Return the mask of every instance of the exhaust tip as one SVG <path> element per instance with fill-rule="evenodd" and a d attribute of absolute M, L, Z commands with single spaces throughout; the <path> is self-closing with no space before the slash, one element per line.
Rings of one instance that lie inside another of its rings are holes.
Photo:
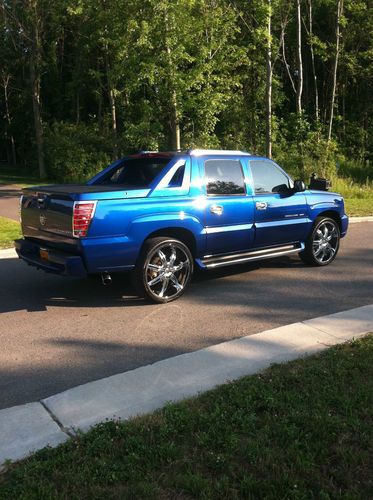
<path fill-rule="evenodd" d="M 101 276 L 102 284 L 105 286 L 110 285 L 112 283 L 112 279 L 110 274 L 106 273 L 102 273 Z"/>

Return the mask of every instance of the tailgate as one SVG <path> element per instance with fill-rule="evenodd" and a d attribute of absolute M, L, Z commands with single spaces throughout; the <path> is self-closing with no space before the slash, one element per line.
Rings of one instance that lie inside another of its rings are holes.
<path fill-rule="evenodd" d="M 44 241 L 49 244 L 63 244 L 68 246 L 77 247 L 78 243 L 72 234 L 72 221 L 74 200 L 72 195 L 68 193 L 56 193 L 31 189 L 24 189 L 21 201 L 21 221 L 23 234 L 25 238 L 31 238 Z"/>

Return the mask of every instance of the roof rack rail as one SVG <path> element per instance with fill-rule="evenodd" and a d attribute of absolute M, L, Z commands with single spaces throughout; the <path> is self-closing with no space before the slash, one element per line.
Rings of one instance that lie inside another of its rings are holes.
<path fill-rule="evenodd" d="M 199 156 L 207 154 L 209 154 L 214 155 L 212 154 L 221 155 L 241 155 L 252 156 L 249 152 L 237 150 L 231 150 L 199 149 L 191 149 L 187 151 L 187 153 L 193 156 Z"/>

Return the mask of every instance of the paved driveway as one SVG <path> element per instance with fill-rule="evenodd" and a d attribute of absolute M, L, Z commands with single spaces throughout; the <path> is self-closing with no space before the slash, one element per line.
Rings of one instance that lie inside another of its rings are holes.
<path fill-rule="evenodd" d="M 0 408 L 35 400 L 85 382 L 124 371 L 168 357 L 202 348 L 209 345 L 286 324 L 367 304 L 373 303 L 373 223 L 351 225 L 348 236 L 343 240 L 340 254 L 333 264 L 325 268 L 312 268 L 304 266 L 297 258 L 285 258 L 264 262 L 257 266 L 242 266 L 198 275 L 185 296 L 176 302 L 165 305 L 150 305 L 133 296 L 123 276 L 117 278 L 111 287 L 103 287 L 98 281 L 73 279 L 44 274 L 15 259 L 0 259 Z"/>
<path fill-rule="evenodd" d="M 15 185 L 0 185 L 0 216 L 6 217 L 15 220 L 19 220 L 18 210 L 19 204 L 19 200 L 21 193 L 19 187 Z"/>

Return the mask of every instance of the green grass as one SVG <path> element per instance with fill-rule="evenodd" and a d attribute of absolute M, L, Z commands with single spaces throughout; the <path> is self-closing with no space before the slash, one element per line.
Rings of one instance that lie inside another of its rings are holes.
<path fill-rule="evenodd" d="M 20 464 L 10 465 L 6 473 L 0 476 L 0 499 L 100 498 L 113 499 L 182 498 L 226 499 L 245 498 L 296 499 L 373 498 L 373 390 L 373 333 L 363 339 L 332 348 L 319 355 L 270 368 L 260 375 L 250 376 L 179 404 L 171 404 L 156 413 L 127 422 L 107 422 L 55 449 L 45 449 Z"/>
<path fill-rule="evenodd" d="M 346 213 L 350 216 L 369 216 L 373 215 L 373 182 L 368 179 L 364 182 L 359 184 L 350 179 L 342 178 L 332 178 L 332 190 L 342 194 L 345 200 Z"/>
<path fill-rule="evenodd" d="M 10 219 L 0 216 L 0 249 L 9 248 L 13 247 L 13 240 L 21 237 L 21 231 L 19 223 Z"/>
<path fill-rule="evenodd" d="M 353 199 L 349 198 L 345 198 L 345 207 L 346 213 L 350 216 L 373 216 L 373 197 L 370 199 L 359 199 L 357 198 Z"/>

